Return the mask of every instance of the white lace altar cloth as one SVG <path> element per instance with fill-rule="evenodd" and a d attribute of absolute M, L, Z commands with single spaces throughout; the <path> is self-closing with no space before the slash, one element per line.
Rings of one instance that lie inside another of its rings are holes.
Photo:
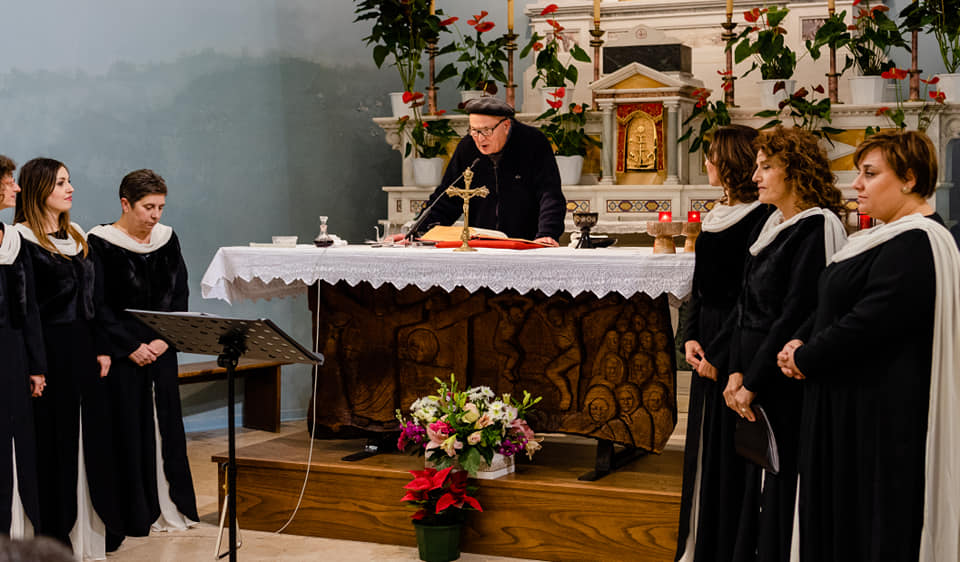
<path fill-rule="evenodd" d="M 691 290 L 694 265 L 694 253 L 654 255 L 651 248 L 617 248 L 582 250 L 562 247 L 531 250 L 482 249 L 469 253 L 429 247 L 405 248 L 375 248 L 359 245 L 325 248 L 302 245 L 295 248 L 223 247 L 218 250 L 201 281 L 202 297 L 210 299 L 218 298 L 231 303 L 245 299 L 254 300 L 293 296 L 305 293 L 308 287 L 318 281 L 334 284 L 344 280 L 353 287 L 364 280 L 376 288 L 388 283 L 398 289 L 413 285 L 424 291 L 436 285 L 449 292 L 460 286 L 472 292 L 484 287 L 498 293 L 511 288 L 523 294 L 538 289 L 549 296 L 559 291 L 566 291 L 572 295 L 589 292 L 600 298 L 613 292 L 628 297 L 640 292 L 655 297 L 665 293 L 678 300 L 686 299 Z"/>

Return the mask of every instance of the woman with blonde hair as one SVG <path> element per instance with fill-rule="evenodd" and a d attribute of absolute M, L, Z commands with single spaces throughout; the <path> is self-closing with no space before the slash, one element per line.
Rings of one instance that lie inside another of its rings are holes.
<path fill-rule="evenodd" d="M 37 531 L 71 546 L 79 558 L 104 559 L 106 529 L 117 527 L 117 499 L 114 492 L 113 448 L 108 420 L 104 378 L 109 371 L 110 359 L 100 330 L 94 293 L 94 265 L 90 259 L 83 229 L 69 220 L 74 191 L 67 168 L 63 163 L 49 158 L 38 158 L 25 163 L 18 178 L 22 191 L 16 205 L 15 221 L 35 273 L 35 289 L 47 355 L 47 389 L 34 405 L 40 489 L 40 524 Z"/>
<path fill-rule="evenodd" d="M 802 401 L 802 390 L 797 382 L 783 377 L 777 364 L 777 354 L 816 308 L 816 281 L 832 256 L 845 242 L 845 230 L 837 215 L 842 205 L 840 190 L 836 188 L 826 155 L 815 136 L 804 129 L 777 127 L 759 134 L 755 142 L 757 167 L 753 177 L 757 184 L 759 200 L 777 208 L 763 223 L 748 251 L 741 292 L 731 322 L 730 355 L 726 369 L 730 375 L 722 395 L 735 414 L 751 422 L 756 422 L 753 405 L 762 405 L 776 437 L 781 470 L 775 474 L 751 463 L 747 463 L 744 499 L 732 559 L 788 562 L 794 524 L 799 421 Z"/>
<path fill-rule="evenodd" d="M 33 290 L 33 273 L 30 261 L 21 250 L 21 240 L 17 231 L 0 222 L 0 354 L 5 365 L 0 371 L 0 445 L 0 534 L 6 534 L 14 538 L 27 538 L 39 523 L 38 486 L 36 472 L 36 455 L 31 398 L 42 395 L 45 384 L 46 360 L 36 299 Z M 16 165 L 10 158 L 0 155 L 0 209 L 14 207 L 20 188 L 13 176 Z"/>
<path fill-rule="evenodd" d="M 858 174 L 853 184 L 861 210 L 884 224 L 858 233 L 836 254 L 820 278 L 819 297 L 811 334 L 789 342 L 778 357 L 784 374 L 801 381 L 805 391 L 800 454 L 800 558 L 807 561 L 888 560 L 952 561 L 960 559 L 960 538 L 958 534 L 960 483 L 960 449 L 957 444 L 960 360 L 960 257 L 950 233 L 926 201 L 936 190 L 937 172 L 936 150 L 923 132 L 882 132 L 864 141 L 853 155 Z"/>
<path fill-rule="evenodd" d="M 725 336 L 721 330 L 733 311 L 741 286 L 743 264 L 756 229 L 770 213 L 770 208 L 758 201 L 757 185 L 752 178 L 756 153 L 752 144 L 758 134 L 755 129 L 740 125 L 730 125 L 717 130 L 706 154 L 705 163 L 709 184 L 723 188 L 723 198 L 703 218 L 702 233 L 698 239 L 691 299 L 686 308 L 684 347 L 687 362 L 693 367 L 694 375 L 691 383 L 688 428 L 686 437 L 677 560 L 730 560 L 738 522 L 743 488 L 744 461 L 734 451 L 732 439 L 737 417 L 726 407 L 722 394 L 726 384 L 729 332 Z"/>

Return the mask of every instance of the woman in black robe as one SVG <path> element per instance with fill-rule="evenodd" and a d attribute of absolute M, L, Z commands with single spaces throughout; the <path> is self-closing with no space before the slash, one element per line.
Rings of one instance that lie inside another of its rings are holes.
<path fill-rule="evenodd" d="M 0 473 L 0 533 L 16 538 L 27 538 L 39 524 L 39 508 L 35 440 L 31 396 L 37 397 L 42 394 L 45 383 L 46 362 L 38 309 L 33 287 L 33 274 L 30 262 L 21 251 L 21 240 L 18 232 L 0 222 L 0 354 L 5 365 L 0 371 Z M 20 189 L 13 176 L 16 165 L 10 158 L 0 155 L 0 209 L 13 207 Z"/>
<path fill-rule="evenodd" d="M 94 265 L 88 255 L 84 232 L 69 217 L 74 192 L 67 168 L 55 159 L 37 158 L 23 165 L 19 178 L 22 191 L 16 205 L 15 221 L 34 272 L 36 294 L 47 355 L 46 391 L 34 403 L 40 491 L 40 524 L 37 531 L 71 546 L 78 557 L 98 559 L 104 557 L 106 528 L 115 528 L 118 522 L 110 430 L 106 414 L 105 378 L 111 365 L 99 326 L 94 295 Z"/>
<path fill-rule="evenodd" d="M 120 487 L 124 498 L 122 535 L 147 536 L 152 526 L 155 530 L 180 530 L 194 525 L 199 519 L 187 454 L 177 377 L 178 371 L 176 352 L 152 330 L 124 311 L 129 308 L 158 311 L 186 311 L 188 303 L 187 273 L 178 240 L 172 229 L 159 223 L 165 203 L 167 189 L 164 180 L 150 169 L 130 172 L 123 180 L 119 190 L 122 215 L 114 224 L 97 226 L 90 230 L 89 241 L 96 266 L 98 293 L 103 294 L 103 314 L 112 356 L 112 375 L 108 384 Z M 117 545 L 123 536 L 113 537 Z"/>
<path fill-rule="evenodd" d="M 801 438 L 800 491 L 800 557 L 807 561 L 959 560 L 957 533 L 960 461 L 955 431 L 960 423 L 956 410 L 960 395 L 956 379 L 960 371 L 960 259 L 953 240 L 925 199 L 935 193 L 937 176 L 936 153 L 931 141 L 920 132 L 882 132 L 861 143 L 853 157 L 859 173 L 853 184 L 861 211 L 885 223 L 854 235 L 820 277 L 818 302 L 811 336 L 789 342 L 777 358 L 786 375 L 802 381 L 805 391 Z"/>
<path fill-rule="evenodd" d="M 722 394 L 727 381 L 728 338 L 719 336 L 735 305 L 741 285 L 741 276 L 752 234 L 770 213 L 770 208 L 757 201 L 757 187 L 752 178 L 756 152 L 751 144 L 758 134 L 754 129 L 739 124 L 717 129 L 705 161 L 709 184 L 724 188 L 723 200 L 703 217 L 702 233 L 698 238 L 691 299 L 687 307 L 685 353 L 686 359 L 695 370 L 691 385 L 685 449 L 677 560 L 730 561 L 742 501 L 745 461 L 734 452 L 733 431 L 738 417 L 726 407 Z"/>
<path fill-rule="evenodd" d="M 798 128 L 778 127 L 760 134 L 755 143 L 757 150 L 757 167 L 754 178 L 758 185 L 760 201 L 774 205 L 776 209 L 764 223 L 749 250 L 742 286 L 734 314 L 731 318 L 732 335 L 727 369 L 730 374 L 723 394 L 727 405 L 737 414 L 751 422 L 757 420 L 751 406 L 756 402 L 764 407 L 775 434 L 780 456 L 780 472 L 775 475 L 751 463 L 746 466 L 743 505 L 735 542 L 733 560 L 788 561 L 793 528 L 797 471 L 798 432 L 802 392 L 799 383 L 783 377 L 777 364 L 777 354 L 813 311 L 816 304 L 816 280 L 831 256 L 845 241 L 845 231 L 836 213 L 841 207 L 841 193 L 835 186 L 826 156 L 811 133 Z"/>

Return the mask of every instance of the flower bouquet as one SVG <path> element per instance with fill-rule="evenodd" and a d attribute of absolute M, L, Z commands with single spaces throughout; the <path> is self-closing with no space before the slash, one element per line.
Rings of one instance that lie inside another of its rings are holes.
<path fill-rule="evenodd" d="M 439 469 L 458 467 L 473 477 L 483 467 L 492 465 L 496 454 L 509 458 L 523 451 L 531 458 L 541 445 L 524 419 L 526 415 L 542 398 L 534 397 L 524 390 L 522 402 L 506 394 L 498 398 L 490 388 L 482 386 L 459 390 L 455 378 L 452 374 L 449 383 L 436 379 L 440 386 L 436 395 L 422 397 L 411 404 L 409 421 L 398 409 L 397 416 L 401 426 L 401 434 L 398 441 L 398 450 L 413 448 L 425 455 L 426 460 Z"/>

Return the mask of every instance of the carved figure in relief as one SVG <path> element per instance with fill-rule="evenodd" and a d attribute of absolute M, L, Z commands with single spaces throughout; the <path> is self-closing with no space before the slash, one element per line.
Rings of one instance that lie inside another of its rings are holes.
<path fill-rule="evenodd" d="M 631 358 L 631 362 L 629 366 L 630 380 L 636 384 L 641 385 L 645 383 L 653 377 L 654 373 L 654 361 L 649 353 L 643 351 L 639 351 Z"/>
<path fill-rule="evenodd" d="M 518 340 L 519 334 L 533 305 L 532 300 L 514 295 L 503 295 L 492 298 L 489 302 L 499 312 L 499 319 L 493 337 L 493 347 L 501 355 L 503 362 L 500 371 L 505 378 L 512 384 L 516 381 L 516 369 L 523 356 L 523 350 Z"/>
<path fill-rule="evenodd" d="M 637 347 L 637 334 L 633 332 L 626 332 L 621 334 L 620 339 L 620 347 L 619 352 L 621 357 L 626 361 L 630 359 Z"/>
<path fill-rule="evenodd" d="M 619 408 L 619 416 L 629 428 L 633 445 L 647 448 L 652 441 L 653 437 L 652 421 L 649 415 L 641 406 L 641 392 L 639 387 L 631 382 L 625 382 L 616 387 L 615 392 Z"/>
<path fill-rule="evenodd" d="M 665 332 L 659 331 L 654 334 L 654 346 L 657 351 L 669 351 L 669 340 L 668 336 Z"/>
<path fill-rule="evenodd" d="M 658 382 L 652 382 L 643 390 L 643 405 L 650 415 L 653 425 L 652 451 L 658 452 L 662 450 L 670 436 L 674 426 L 673 413 L 666 407 L 668 392 L 666 387 Z"/>
<path fill-rule="evenodd" d="M 436 365 L 439 351 L 439 342 L 434 332 L 424 328 L 416 328 L 409 332 L 399 348 L 401 381 L 402 381 L 400 408 L 405 411 L 419 397 L 431 394 L 436 389 L 435 378 L 447 379 L 453 370 L 450 366 Z"/>
<path fill-rule="evenodd" d="M 590 381 L 604 380 L 604 372 L 603 358 L 609 355 L 619 355 L 619 346 L 620 336 L 618 332 L 611 330 L 606 332 L 597 351 L 593 365 Z"/>
<path fill-rule="evenodd" d="M 588 433 L 594 437 L 628 443 L 632 443 L 629 429 L 622 419 L 617 418 L 617 403 L 612 389 L 605 385 L 598 385 L 590 387 L 587 391 L 585 403 L 588 414 L 594 425 L 594 429 Z"/>
<path fill-rule="evenodd" d="M 673 380 L 674 374 L 671 356 L 667 351 L 658 351 L 655 356 L 656 376 L 657 380 L 666 384 Z"/>
<path fill-rule="evenodd" d="M 590 380 L 591 386 L 599 384 L 613 387 L 625 381 L 627 370 L 626 366 L 622 358 L 618 355 L 609 353 L 601 357 L 600 362 L 602 369 L 602 378 Z"/>

